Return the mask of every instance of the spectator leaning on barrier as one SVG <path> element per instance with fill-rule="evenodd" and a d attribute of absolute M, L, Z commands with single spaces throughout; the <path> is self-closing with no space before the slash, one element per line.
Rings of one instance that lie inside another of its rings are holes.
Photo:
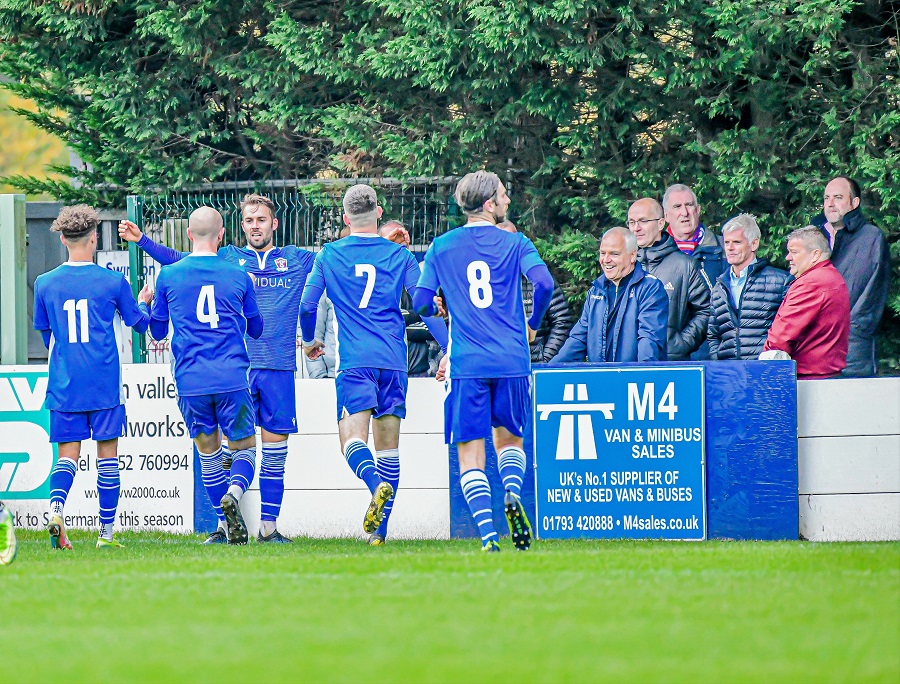
<path fill-rule="evenodd" d="M 625 228 L 617 227 L 605 232 L 600 244 L 599 259 L 602 273 L 589 290 L 582 314 L 559 353 L 554 359 L 554 363 L 579 362 L 636 362 L 666 360 L 666 337 L 669 301 L 662 283 L 637 264 L 637 238 Z"/>
<path fill-rule="evenodd" d="M 795 277 L 768 333 L 764 351 L 760 358 L 777 358 L 777 351 L 784 352 L 796 361 L 798 378 L 812 379 L 833 377 L 839 374 L 846 364 L 850 324 L 850 303 L 848 289 L 842 277 L 830 260 L 831 250 L 824 234 L 816 226 L 807 226 L 788 235 L 787 248 L 791 274 Z"/>
<path fill-rule="evenodd" d="M 553 295 L 548 309 L 542 320 L 533 340 L 530 344 L 530 354 L 532 363 L 545 363 L 551 361 L 558 353 L 567 339 L 572 325 L 572 318 L 569 306 L 563 291 L 554 278 L 553 283 Z M 533 307 L 533 284 L 523 276 L 522 281 L 522 293 L 526 316 L 530 317 Z M 517 232 L 517 227 L 509 220 L 498 223 L 497 227 L 508 232 Z"/>
<path fill-rule="evenodd" d="M 710 282 L 714 282 L 728 267 L 725 257 L 723 240 L 710 229 L 704 226 L 700 220 L 700 208 L 696 195 L 688 185 L 674 184 L 666 189 L 662 202 L 668 227 L 667 231 L 672 237 L 681 251 L 694 259 L 706 274 Z"/>
<path fill-rule="evenodd" d="M 838 176 L 828 183 L 824 191 L 823 212 L 811 222 L 826 234 L 832 249 L 831 261 L 846 282 L 851 303 L 849 347 L 844 375 L 863 377 L 876 374 L 875 335 L 887 302 L 890 276 L 889 250 L 883 233 L 865 218 L 860 207 L 860 188 L 856 182 L 844 176 Z"/>
<path fill-rule="evenodd" d="M 638 246 L 637 259 L 644 271 L 657 277 L 663 284 L 669 299 L 667 349 L 668 360 L 686 360 L 706 342 L 710 306 L 710 283 L 702 270 L 691 258 L 680 251 L 671 236 L 663 231 L 664 220 L 662 208 L 658 202 L 651 198 L 641 198 L 631 205 L 628 212 L 628 227 L 636 237 Z"/>
<path fill-rule="evenodd" d="M 755 217 L 749 214 L 741 214 L 727 221 L 722 230 L 726 258 L 730 266 L 715 282 L 711 295 L 711 312 L 708 329 L 709 351 L 711 360 L 757 359 L 762 352 L 768 331 L 793 279 L 790 274 L 769 264 L 768 260 L 756 257 L 761 234 Z"/>

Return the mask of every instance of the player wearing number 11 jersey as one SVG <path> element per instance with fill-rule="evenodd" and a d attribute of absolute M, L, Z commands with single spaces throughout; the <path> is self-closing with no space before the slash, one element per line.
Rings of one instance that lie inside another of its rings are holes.
<path fill-rule="evenodd" d="M 152 297 L 148 287 L 140 293 L 141 305 L 135 302 L 129 285 L 122 274 L 98 266 L 93 261 L 97 246 L 98 213 L 88 206 L 80 205 L 63 208 L 50 230 L 59 232 L 70 256 L 67 262 L 36 279 L 34 289 L 34 325 L 49 348 L 49 376 L 45 404 L 50 414 L 50 440 L 58 445 L 58 458 L 50 477 L 51 499 L 48 526 L 52 548 L 71 549 L 64 522 L 64 505 L 75 475 L 82 440 L 93 438 L 97 441 L 97 488 L 99 503 L 100 536 L 97 543 L 98 548 L 113 548 L 123 546 L 112 537 L 120 489 L 117 441 L 125 432 L 125 409 L 123 400 L 117 317 L 140 333 L 146 331 L 149 320 L 147 305 Z"/>
<path fill-rule="evenodd" d="M 257 304 L 253 281 L 240 267 L 217 257 L 216 251 L 224 233 L 221 215 L 211 207 L 200 207 L 189 216 L 188 235 L 192 242 L 192 253 L 180 261 L 162 268 L 156 281 L 157 289 L 151 312 L 150 333 L 157 340 L 167 337 L 169 320 L 173 323 L 172 350 L 174 362 L 174 377 L 179 397 L 179 406 L 199 453 L 204 485 L 217 514 L 227 524 L 229 544 L 246 544 L 247 532 L 239 506 L 240 499 L 253 480 L 256 461 L 255 412 L 248 381 L 250 362 L 243 333 L 255 339 L 263 333 L 263 322 Z M 228 439 L 233 453 L 233 462 L 228 483 L 221 461 L 221 429 Z"/>
<path fill-rule="evenodd" d="M 534 283 L 534 305 L 529 327 L 536 330 L 549 304 L 553 287 L 551 275 L 531 242 L 522 234 L 504 232 L 495 226 L 504 219 L 510 199 L 496 174 L 481 171 L 466 175 L 457 186 L 455 199 L 467 216 L 467 224 L 436 238 L 427 253 L 413 306 L 423 315 L 433 314 L 435 292 L 441 287 L 450 318 L 447 373 L 451 389 L 445 401 L 445 441 L 457 444 L 462 490 L 482 538 L 483 551 L 498 551 L 497 534 L 493 525 L 490 487 L 485 472 L 485 439 L 493 433 L 501 479 L 506 489 L 505 508 L 514 545 L 524 551 L 531 544 L 531 529 L 519 498 L 526 465 L 522 435 L 530 400 L 530 354 L 521 289 L 521 274 Z"/>

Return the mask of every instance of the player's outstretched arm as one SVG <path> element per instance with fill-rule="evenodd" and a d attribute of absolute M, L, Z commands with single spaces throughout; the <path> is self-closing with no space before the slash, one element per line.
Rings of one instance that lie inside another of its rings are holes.
<path fill-rule="evenodd" d="M 261 314 L 257 314 L 257 315 L 247 319 L 247 326 L 246 331 L 247 335 L 253 339 L 259 339 L 263 332 L 264 328 L 264 321 Z"/>
<path fill-rule="evenodd" d="M 433 317 L 439 312 L 435 302 L 436 291 L 422 286 L 416 288 L 412 297 L 413 301 L 413 309 L 423 317 Z"/>
<path fill-rule="evenodd" d="M 301 298 L 300 309 L 300 321 L 301 333 L 304 349 L 310 358 L 318 358 L 310 356 L 309 347 L 313 347 L 313 342 L 315 338 L 318 304 L 325 290 L 325 282 L 321 259 L 325 258 L 326 251 L 322 250 L 317 256 L 309 277 L 306 282 Z"/>
<path fill-rule="evenodd" d="M 154 242 L 140 231 L 136 224 L 128 220 L 124 220 L 119 222 L 118 233 L 123 240 L 130 242 L 134 242 L 156 261 L 163 265 L 167 265 L 176 262 L 188 254 Z"/>
<path fill-rule="evenodd" d="M 49 319 L 43 297 L 40 276 L 36 281 L 34 287 L 33 314 L 33 327 L 40 333 L 45 346 L 49 349 L 52 337 L 51 329 Z"/>
<path fill-rule="evenodd" d="M 168 334 L 169 322 L 168 302 L 165 281 L 165 272 L 161 272 L 157 280 L 157 289 L 150 313 L 149 331 L 152 338 L 158 341 L 166 338 Z"/>
<path fill-rule="evenodd" d="M 533 330 L 537 330 L 550 304 L 553 292 L 553 279 L 548 269 L 545 264 L 542 262 L 532 266 L 525 274 L 534 286 L 533 303 L 533 309 L 531 317 L 528 322 L 529 327 Z"/>

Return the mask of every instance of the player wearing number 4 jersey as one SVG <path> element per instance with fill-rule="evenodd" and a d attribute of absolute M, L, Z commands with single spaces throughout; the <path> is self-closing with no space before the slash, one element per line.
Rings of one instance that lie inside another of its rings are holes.
<path fill-rule="evenodd" d="M 261 505 L 260 528 L 256 541 L 272 543 L 287 543 L 291 541 L 277 530 L 276 523 L 283 502 L 285 466 L 288 450 L 288 435 L 297 432 L 295 387 L 297 319 L 302 291 L 315 256 L 312 252 L 290 245 L 279 247 L 274 246 L 274 233 L 278 227 L 275 204 L 267 197 L 250 193 L 241 201 L 241 223 L 247 243 L 244 247 L 229 245 L 218 250 L 219 256 L 253 275 L 259 307 L 266 323 L 260 339 L 246 339 L 250 360 L 250 388 L 261 433 L 262 452 L 259 479 Z M 119 227 L 120 237 L 136 243 L 161 264 L 171 264 L 183 258 L 186 254 L 155 243 L 141 233 L 135 224 L 124 220 Z M 211 534 L 206 543 L 221 543 L 227 540 L 223 519 L 219 509 L 220 527 Z M 209 476 L 210 463 L 204 463 L 205 471 Z"/>
<path fill-rule="evenodd" d="M 88 206 L 80 205 L 63 208 L 50 229 L 59 233 L 69 255 L 67 262 L 36 279 L 34 289 L 34 325 L 49 348 L 49 377 L 45 405 L 50 413 L 50 440 L 58 444 L 58 458 L 50 477 L 51 500 L 48 529 L 53 549 L 71 549 L 64 520 L 64 506 L 75 475 L 82 440 L 93 438 L 97 441 L 97 484 L 100 530 L 97 548 L 113 548 L 123 546 L 112 536 L 120 489 L 117 441 L 125 432 L 125 410 L 123 401 L 117 318 L 141 333 L 147 329 L 149 318 L 147 306 L 151 299 L 149 287 L 140 292 L 140 305 L 135 302 L 131 289 L 122 274 L 95 265 L 93 261 L 97 246 L 98 213 Z"/>
<path fill-rule="evenodd" d="M 373 188 L 366 185 L 355 185 L 343 197 L 344 220 L 352 232 L 349 236 L 325 246 L 317 256 L 301 301 L 301 329 L 306 353 L 312 359 L 321 354 L 321 342 L 313 342 L 318 302 L 326 288 L 335 312 L 337 414 L 341 447 L 348 464 L 357 476 L 365 482 L 372 496 L 363 524 L 371 545 L 382 545 L 386 539 L 388 518 L 399 481 L 399 421 L 406 416 L 407 356 L 404 319 L 399 308 L 403 287 L 414 293 L 419 274 L 418 263 L 407 249 L 379 237 L 377 226 L 382 211 Z M 367 445 L 371 417 L 377 463 Z"/>
<path fill-rule="evenodd" d="M 253 480 L 256 460 L 255 413 L 248 380 L 250 362 L 244 339 L 245 332 L 254 339 L 262 335 L 263 325 L 251 277 L 239 267 L 217 257 L 216 250 L 224 234 L 222 217 L 211 207 L 200 207 L 190 215 L 188 229 L 193 249 L 189 256 L 162 269 L 157 279 L 157 290 L 151 312 L 150 333 L 157 340 L 167 337 L 170 318 L 172 323 L 172 349 L 175 379 L 181 412 L 199 452 L 203 482 L 211 501 L 227 524 L 229 544 L 245 544 L 249 536 L 239 506 L 240 499 Z M 221 430 L 228 439 L 233 452 L 233 462 L 228 482 L 221 464 Z"/>
<path fill-rule="evenodd" d="M 549 304 L 553 287 L 552 277 L 530 240 L 521 234 L 504 232 L 495 226 L 505 218 L 509 200 L 504 185 L 495 174 L 481 171 L 464 176 L 456 188 L 455 199 L 467 216 L 467 224 L 435 239 L 427 253 L 413 306 L 422 314 L 429 315 L 435 311 L 434 296 L 440 286 L 450 316 L 448 358 L 444 373 L 451 387 L 445 402 L 445 434 L 447 442 L 457 444 L 462 490 L 481 535 L 483 551 L 498 551 L 497 534 L 493 524 L 490 486 L 485 474 L 485 438 L 493 434 L 500 473 L 506 491 L 504 505 L 512 540 L 517 549 L 526 550 L 532 541 L 531 527 L 519 498 L 526 465 L 523 449 L 523 429 L 530 406 L 530 350 L 521 291 L 521 274 L 534 283 L 534 306 L 528 327 L 536 330 Z"/>

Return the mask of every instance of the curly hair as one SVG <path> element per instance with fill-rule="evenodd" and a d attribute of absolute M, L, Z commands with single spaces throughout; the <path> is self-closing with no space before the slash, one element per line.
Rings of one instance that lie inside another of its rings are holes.
<path fill-rule="evenodd" d="M 79 240 L 88 236 L 97 230 L 101 219 L 95 209 L 87 205 L 82 204 L 63 208 L 51 226 L 51 231 L 60 232 L 67 240 Z"/>

